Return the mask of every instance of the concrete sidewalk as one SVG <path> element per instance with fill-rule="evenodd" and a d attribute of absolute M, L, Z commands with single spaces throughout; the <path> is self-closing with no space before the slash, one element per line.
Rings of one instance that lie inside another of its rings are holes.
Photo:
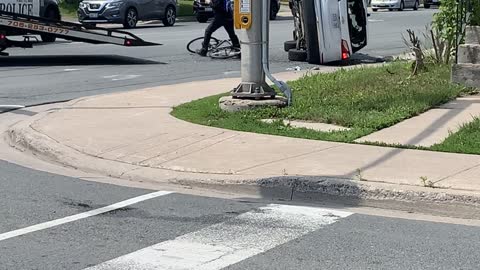
<path fill-rule="evenodd" d="M 277 186 L 292 187 L 297 191 L 387 200 L 391 199 L 454 202 L 480 204 L 480 156 L 401 149 L 298 139 L 232 131 L 196 125 L 179 120 L 170 115 L 172 107 L 202 97 L 225 92 L 239 83 L 239 79 L 222 79 L 218 80 L 169 85 L 137 91 L 84 98 L 72 101 L 60 109 L 45 111 L 11 127 L 5 136 L 10 144 L 18 149 L 31 151 L 39 157 L 88 172 L 99 172 L 106 175 L 137 181 L 165 182 L 192 185 L 221 185 L 242 184 L 269 187 Z M 302 76 L 305 72 L 288 72 L 277 75 L 280 79 L 291 80 Z M 432 182 L 436 188 L 422 187 L 422 178 Z"/>
<path fill-rule="evenodd" d="M 392 126 L 373 133 L 357 140 L 357 142 L 379 142 L 393 145 L 395 144 L 428 147 L 441 143 L 453 133 L 457 132 L 462 126 L 472 121 L 476 117 L 480 116 L 480 95 L 474 95 L 472 96 L 462 97 L 443 105 L 429 110 L 421 115 L 411 118 Z"/>

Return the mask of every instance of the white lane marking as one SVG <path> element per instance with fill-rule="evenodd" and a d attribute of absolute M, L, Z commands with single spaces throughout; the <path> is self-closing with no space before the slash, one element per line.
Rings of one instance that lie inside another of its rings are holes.
<path fill-rule="evenodd" d="M 69 41 L 60 43 L 57 44 L 64 45 L 83 45 L 86 43 L 80 42 L 67 42 Z"/>
<path fill-rule="evenodd" d="M 12 110 L 25 108 L 25 106 L 21 105 L 0 105 L 0 110 Z"/>
<path fill-rule="evenodd" d="M 272 204 L 240 215 L 228 221 L 210 226 L 196 232 L 189 233 L 172 240 L 166 241 L 117 258 L 86 269 L 91 270 L 114 270 L 181 269 L 210 270 L 223 268 L 269 250 L 279 245 L 283 244 L 335 222 L 352 214 L 347 212 L 318 208 Z"/>
<path fill-rule="evenodd" d="M 128 80 L 132 79 L 142 76 L 140 75 L 110 75 L 106 76 L 103 76 L 104 79 L 112 79 L 110 80 L 115 81 Z"/>
<path fill-rule="evenodd" d="M 104 207 L 86 212 L 62 218 L 38 224 L 24 228 L 0 234 L 0 241 L 42 230 L 83 219 L 105 213 L 128 206 L 134 204 L 151 199 L 161 196 L 167 195 L 173 193 L 166 191 L 159 191 L 136 197 L 123 201 Z"/>
<path fill-rule="evenodd" d="M 368 22 L 384 22 L 384 20 L 374 19 L 369 19 Z"/>
<path fill-rule="evenodd" d="M 242 72 L 238 71 L 227 71 L 222 73 L 225 75 L 239 74 Z"/>
<path fill-rule="evenodd" d="M 81 69 L 77 69 L 71 68 L 73 69 L 65 69 L 62 71 L 67 72 L 77 71 Z"/>

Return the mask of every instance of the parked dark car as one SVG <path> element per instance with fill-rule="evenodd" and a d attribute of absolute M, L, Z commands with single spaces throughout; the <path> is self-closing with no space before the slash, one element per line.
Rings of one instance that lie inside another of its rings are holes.
<path fill-rule="evenodd" d="M 78 18 L 81 23 L 87 26 L 94 26 L 100 23 L 114 23 L 123 24 L 124 28 L 135 28 L 138 22 L 138 21 L 155 20 L 161 19 L 165 26 L 172 26 L 175 24 L 178 4 L 176 0 L 152 0 L 148 1 L 126 0 L 83 0 L 79 5 L 78 14 Z"/>
<path fill-rule="evenodd" d="M 428 8 L 427 9 L 431 7 L 432 6 L 439 6 L 440 4 L 440 0 L 425 0 L 424 3 L 424 8 Z"/>
<path fill-rule="evenodd" d="M 194 0 L 193 5 L 193 10 L 198 22 L 204 23 L 208 21 L 209 18 L 213 17 L 214 13 L 213 10 L 210 5 L 211 1 L 212 0 Z M 270 18 L 271 20 L 275 20 L 280 9 L 280 0 L 271 0 L 270 14 Z"/>

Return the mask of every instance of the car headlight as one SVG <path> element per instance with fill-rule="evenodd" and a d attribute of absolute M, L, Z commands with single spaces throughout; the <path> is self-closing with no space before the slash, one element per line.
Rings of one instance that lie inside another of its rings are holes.
<path fill-rule="evenodd" d="M 205 0 L 205 4 L 210 4 L 211 2 L 211 0 Z"/>
<path fill-rule="evenodd" d="M 110 8 L 116 8 L 121 6 L 123 2 L 111 2 L 107 4 L 107 7 Z"/>
<path fill-rule="evenodd" d="M 80 2 L 79 4 L 79 8 L 86 8 L 87 6 L 88 5 L 83 2 Z"/>

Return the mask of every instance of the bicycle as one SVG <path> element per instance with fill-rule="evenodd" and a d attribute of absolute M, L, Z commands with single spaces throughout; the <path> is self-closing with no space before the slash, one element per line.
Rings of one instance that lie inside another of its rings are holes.
<path fill-rule="evenodd" d="M 220 40 L 214 37 L 212 37 L 209 45 L 207 51 L 207 56 L 216 59 L 227 59 L 231 58 L 240 57 L 240 52 L 239 48 L 235 48 L 230 40 Z M 195 53 L 202 48 L 203 44 L 204 37 L 199 37 L 190 41 L 187 45 L 187 50 L 192 53 Z"/>

